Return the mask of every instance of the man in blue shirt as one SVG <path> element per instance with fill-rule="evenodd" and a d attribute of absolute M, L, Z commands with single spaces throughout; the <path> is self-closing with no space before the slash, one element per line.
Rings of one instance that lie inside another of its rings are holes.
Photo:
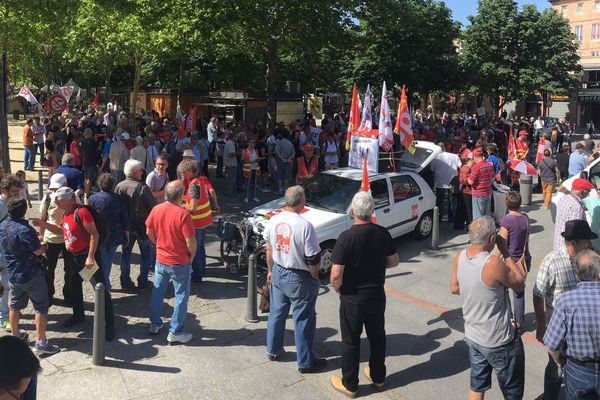
<path fill-rule="evenodd" d="M 586 168 L 587 164 L 586 156 L 584 154 L 584 145 L 581 143 L 577 143 L 576 147 L 576 151 L 571 154 L 569 160 L 569 167 L 568 171 L 569 173 L 569 177 L 573 176 L 578 175 Z"/>
<path fill-rule="evenodd" d="M 48 293 L 45 278 L 42 271 L 42 266 L 36 257 L 46 252 L 46 246 L 41 244 L 34 228 L 24 219 L 28 207 L 27 200 L 15 196 L 8 201 L 8 218 L 0 224 L 0 244 L 2 248 L 8 277 L 10 297 L 9 311 L 9 319 L 13 335 L 25 340 L 29 334 L 19 331 L 19 321 L 22 310 L 27 307 L 28 301 L 32 301 L 35 312 L 35 322 L 37 333 L 37 338 L 34 350 L 39 353 L 48 354 L 57 354 L 61 349 L 49 343 L 46 337 L 46 329 L 49 305 Z"/>
<path fill-rule="evenodd" d="M 55 173 L 59 173 L 64 175 L 67 180 L 67 186 L 74 190 L 78 194 L 83 192 L 84 185 L 84 181 L 82 172 L 74 166 L 74 156 L 70 153 L 65 153 L 62 158 L 62 165 L 56 169 Z"/>
<path fill-rule="evenodd" d="M 576 288 L 563 294 L 556 302 L 555 309 L 544 337 L 544 342 L 553 358 L 559 366 L 565 365 L 566 398 L 600 398 L 600 387 L 597 383 L 600 378 L 600 343 L 598 339 L 600 335 L 600 315 L 598 311 L 600 307 L 600 256 L 593 250 L 584 250 L 576 256 L 576 272 L 580 281 Z M 564 348 L 562 343 L 566 341 L 566 354 L 559 352 Z"/>

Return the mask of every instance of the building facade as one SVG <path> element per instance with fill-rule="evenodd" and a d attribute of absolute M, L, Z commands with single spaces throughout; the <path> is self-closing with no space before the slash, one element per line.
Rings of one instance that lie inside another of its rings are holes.
<path fill-rule="evenodd" d="M 580 63 L 584 71 L 580 87 L 570 97 L 570 112 L 568 117 L 580 127 L 584 127 L 592 120 L 597 127 L 600 123 L 600 0 L 549 0 L 553 8 L 564 16 L 569 22 L 579 45 L 578 53 L 580 57 Z"/>

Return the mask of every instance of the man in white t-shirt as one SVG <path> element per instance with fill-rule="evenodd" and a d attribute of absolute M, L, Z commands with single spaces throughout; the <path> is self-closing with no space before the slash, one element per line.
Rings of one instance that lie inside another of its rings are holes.
<path fill-rule="evenodd" d="M 460 158 L 457 154 L 444 151 L 444 144 L 439 142 L 440 147 L 442 147 L 443 152 L 436 157 L 431 163 L 431 169 L 435 176 L 436 202 L 440 210 L 440 218 L 445 221 L 449 220 L 452 221 L 452 211 L 451 201 L 452 197 L 449 192 L 450 190 L 450 181 L 457 175 L 462 165 Z M 448 200 L 444 208 L 444 196 L 448 196 Z"/>
<path fill-rule="evenodd" d="M 302 186 L 292 186 L 286 190 L 285 196 L 286 206 L 268 221 L 263 235 L 267 243 L 267 263 L 269 268 L 268 281 L 271 285 L 270 302 L 270 310 L 267 329 L 267 356 L 273 362 L 284 352 L 283 343 L 286 321 L 291 305 L 295 329 L 295 342 L 297 350 L 297 365 L 300 373 L 313 373 L 319 371 L 325 367 L 327 360 L 322 358 L 315 358 L 312 353 L 312 348 L 316 325 L 316 315 L 315 306 L 319 288 L 320 256 L 321 252 L 314 226 L 300 215 L 305 207 L 305 194 Z"/>
<path fill-rule="evenodd" d="M 538 137 L 541 135 L 542 131 L 545 126 L 545 123 L 541 116 L 538 116 L 537 120 L 534 123 L 534 128 L 536 137 Z"/>

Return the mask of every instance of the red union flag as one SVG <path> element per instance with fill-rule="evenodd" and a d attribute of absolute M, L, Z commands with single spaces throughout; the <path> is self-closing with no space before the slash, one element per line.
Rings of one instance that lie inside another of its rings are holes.
<path fill-rule="evenodd" d="M 403 85 L 400 103 L 395 127 L 394 132 L 400 135 L 401 144 L 412 154 L 416 151 L 414 144 L 414 137 L 412 129 L 412 123 L 408 107 L 407 99 L 405 90 L 405 86 Z"/>
<path fill-rule="evenodd" d="M 23 86 L 20 90 L 18 96 L 25 98 L 28 102 L 34 105 L 38 104 L 38 101 L 27 86 Z"/>
<path fill-rule="evenodd" d="M 389 106 L 387 95 L 387 90 L 385 80 L 383 84 L 380 106 L 379 127 L 378 125 L 379 133 L 379 145 L 388 153 L 392 148 L 394 143 L 393 136 Z"/>
<path fill-rule="evenodd" d="M 371 196 L 371 192 L 368 172 L 367 165 L 367 157 L 364 157 L 363 161 L 363 165 L 362 178 L 360 191 L 367 192 Z M 377 222 L 375 210 L 373 210 L 372 221 L 372 223 L 376 224 Z"/>
<path fill-rule="evenodd" d="M 350 147 L 352 133 L 357 130 L 360 123 L 360 108 L 359 104 L 358 93 L 356 83 L 354 83 L 352 94 L 352 99 L 349 117 L 345 148 L 346 148 L 346 151 L 349 151 Z"/>

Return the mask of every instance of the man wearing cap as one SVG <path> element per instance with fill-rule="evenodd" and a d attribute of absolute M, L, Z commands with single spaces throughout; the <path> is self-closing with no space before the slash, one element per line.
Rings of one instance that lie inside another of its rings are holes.
<path fill-rule="evenodd" d="M 586 198 L 594 187 L 590 182 L 582 178 L 578 178 L 573 181 L 571 191 L 563 195 L 559 200 L 557 204 L 553 249 L 557 250 L 565 245 L 562 234 L 568 221 L 576 219 L 586 220 L 586 208 L 582 201 L 582 199 Z"/>
<path fill-rule="evenodd" d="M 303 146 L 304 155 L 297 159 L 298 167 L 298 171 L 296 179 L 298 185 L 300 185 L 309 179 L 317 175 L 318 173 L 318 158 L 313 156 L 314 149 L 312 144 L 308 143 Z"/>
<path fill-rule="evenodd" d="M 527 142 L 527 138 L 528 134 L 526 130 L 524 129 L 523 129 L 519 131 L 519 136 L 517 140 L 515 141 L 515 145 L 517 154 L 517 158 L 520 160 L 526 160 L 527 157 L 529 152 L 529 147 Z"/>
<path fill-rule="evenodd" d="M 481 148 L 476 148 L 472 153 L 475 164 L 473 166 L 467 181 L 471 188 L 473 221 L 474 220 L 482 216 L 491 214 L 492 181 L 493 181 L 495 173 L 492 164 L 486 161 Z"/>
<path fill-rule="evenodd" d="M 54 280 L 58 259 L 61 253 L 66 253 L 66 249 L 64 239 L 62 232 L 58 234 L 51 231 L 40 228 L 39 233 L 47 247 L 46 255 L 47 261 L 46 283 L 48 288 L 48 295 L 51 306 L 55 292 Z M 56 192 L 59 188 L 67 186 L 67 180 L 65 176 L 55 172 L 50 179 L 49 192 L 44 195 L 40 205 L 40 218 L 54 225 L 60 225 L 64 214 L 64 210 L 58 207 L 56 203 L 51 197 L 52 193 Z M 63 297 L 64 301 L 70 305 L 71 301 L 69 288 L 70 284 L 70 272 L 69 258 L 64 258 L 64 276 Z M 79 204 L 79 197 L 75 196 L 75 201 Z"/>
<path fill-rule="evenodd" d="M 563 293 L 575 289 L 579 281 L 574 263 L 575 258 L 581 252 L 592 248 L 591 240 L 597 238 L 596 234 L 592 232 L 587 222 L 582 219 L 574 219 L 566 222 L 560 236 L 564 243 L 562 247 L 556 249 L 545 257 L 539 268 L 533 292 L 533 302 L 536 319 L 536 338 L 544 344 L 544 336 L 546 331 L 547 323 L 551 320 L 556 303 Z M 557 399 L 561 384 L 561 380 L 557 365 L 550 355 L 544 376 L 544 399 Z"/>
<path fill-rule="evenodd" d="M 33 225 L 58 234 L 63 234 L 67 251 L 63 254 L 65 258 L 69 258 L 70 267 L 70 293 L 72 305 L 73 315 L 63 322 L 63 327 L 70 327 L 83 322 L 85 318 L 82 285 L 83 281 L 80 273 L 84 268 L 91 269 L 95 264 L 95 254 L 99 244 L 99 236 L 93 216 L 90 211 L 77 205 L 75 198 L 75 193 L 70 187 L 63 187 L 56 190 L 51 196 L 57 204 L 65 213 L 60 224 L 56 225 L 40 219 L 32 219 Z M 111 342 L 114 338 L 114 317 L 110 292 L 105 285 L 106 340 Z M 105 279 L 102 271 L 99 267 L 90 280 L 93 287 L 98 283 L 105 283 Z"/>
<path fill-rule="evenodd" d="M 578 175 L 586 168 L 587 164 L 587 158 L 584 153 L 584 145 L 581 143 L 577 143 L 575 147 L 576 150 L 570 155 L 569 160 L 569 178 Z"/>
<path fill-rule="evenodd" d="M 575 289 L 563 294 L 556 302 L 555 310 L 544 337 L 544 342 L 550 354 L 557 364 L 565 367 L 566 393 L 566 398 L 580 399 L 595 398 L 600 398 L 600 389 L 595 383 L 600 379 L 600 344 L 597 339 L 599 335 L 600 317 L 598 310 L 600 306 L 600 256 L 594 250 L 584 250 L 577 255 L 575 262 L 577 275 L 580 281 Z M 566 354 L 564 353 L 563 342 L 566 342 Z"/>

